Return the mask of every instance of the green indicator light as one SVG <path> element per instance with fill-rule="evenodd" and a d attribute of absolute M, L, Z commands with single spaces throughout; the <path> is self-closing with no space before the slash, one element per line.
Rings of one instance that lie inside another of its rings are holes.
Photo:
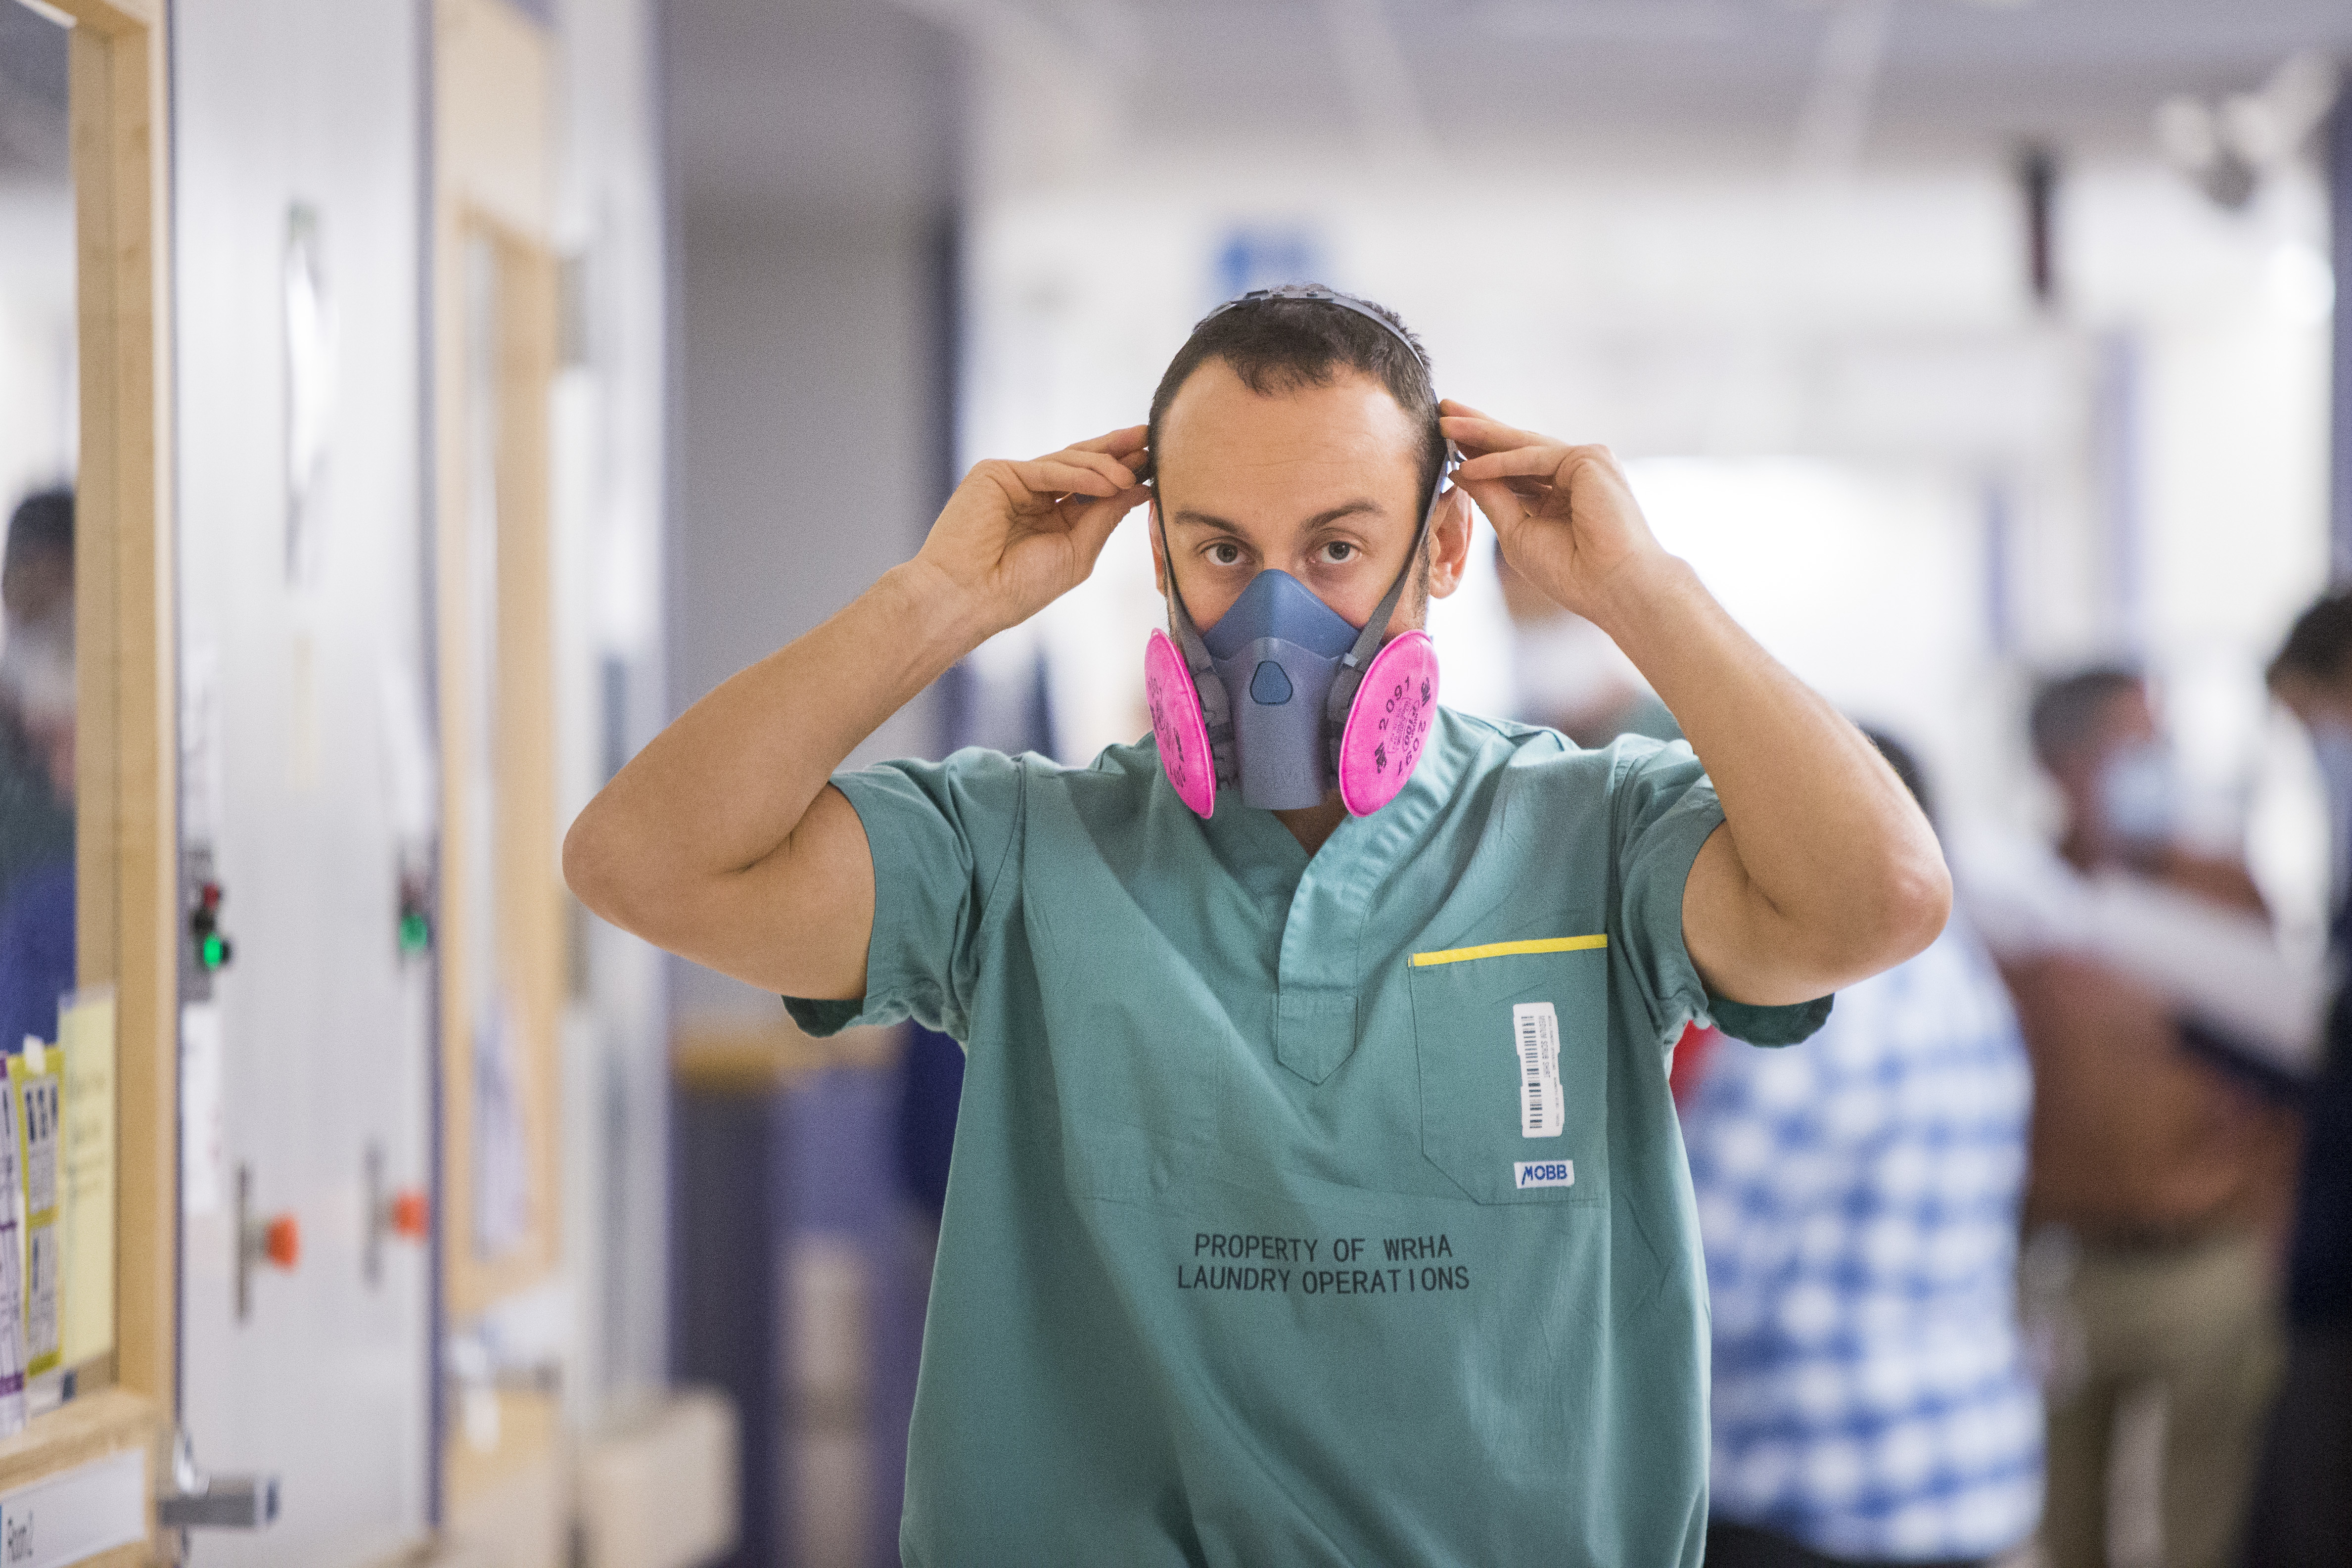
<path fill-rule="evenodd" d="M 429 944 L 429 928 L 426 919 L 422 913 L 413 911 L 403 915 L 400 921 L 399 933 L 400 947 L 404 952 L 412 954 L 422 953 Z"/>
<path fill-rule="evenodd" d="M 207 970 L 217 970 L 226 963 L 227 954 L 226 943 L 218 934 L 207 934 L 202 940 L 200 950 L 201 961 Z"/>

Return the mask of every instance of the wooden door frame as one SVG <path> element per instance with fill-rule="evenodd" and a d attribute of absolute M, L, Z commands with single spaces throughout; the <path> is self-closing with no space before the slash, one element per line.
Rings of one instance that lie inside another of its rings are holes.
<path fill-rule="evenodd" d="M 116 1379 L 168 1411 L 176 1404 L 178 866 L 176 647 L 171 428 L 168 69 L 164 0 L 51 0 L 77 22 L 69 37 L 69 110 L 77 237 L 80 431 L 76 555 L 78 707 L 77 942 L 79 984 L 116 987 L 118 1037 Z"/>
<path fill-rule="evenodd" d="M 456 359 L 442 382 L 444 510 L 438 558 L 444 794 L 442 993 L 446 1211 L 443 1223 L 448 1311 L 461 1321 L 551 1276 L 559 1261 L 560 1047 L 562 950 L 560 873 L 556 858 L 550 401 L 557 358 L 556 263 L 544 245 L 463 201 L 448 212 L 452 292 L 441 296 Z M 475 1231 L 473 1050 L 482 1001 L 492 987 L 503 993 L 526 1109 L 524 1131 L 534 1212 L 527 1235 L 499 1257 L 482 1256 Z M 468 418 L 467 250 L 487 244 L 497 270 L 495 477 L 496 644 L 491 668 L 480 671 L 471 633 L 472 439 Z M 474 973 L 469 847 L 476 832 L 470 793 L 477 673 L 488 679 L 498 723 L 488 763 L 494 775 L 492 973 Z"/>

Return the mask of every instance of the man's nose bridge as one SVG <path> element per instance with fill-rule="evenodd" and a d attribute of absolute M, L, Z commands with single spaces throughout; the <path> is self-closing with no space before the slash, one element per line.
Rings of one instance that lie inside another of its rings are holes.
<path fill-rule="evenodd" d="M 1230 659 L 1247 643 L 1264 638 L 1277 638 L 1323 658 L 1336 658 L 1349 650 L 1359 630 L 1297 578 L 1276 567 L 1257 572 L 1226 612 L 1202 632 L 1212 657 Z"/>

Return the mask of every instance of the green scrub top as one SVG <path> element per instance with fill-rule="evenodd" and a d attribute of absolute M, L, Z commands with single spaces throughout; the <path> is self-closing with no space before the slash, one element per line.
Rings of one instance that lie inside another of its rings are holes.
<path fill-rule="evenodd" d="M 838 775 L 867 833 L 877 889 L 866 994 L 860 1002 L 786 1001 L 811 1032 L 912 1018 L 965 1042 L 968 1059 L 909 1440 L 901 1551 L 908 1564 L 1591 1564 L 1602 1568 L 1699 1563 L 1704 1536 L 1707 1426 L 1704 1280 L 1687 1174 L 1665 1075 L 1671 1046 L 1694 1017 L 1760 1043 L 1790 1043 L 1819 1027 L 1829 1003 L 1764 1010 L 1709 1000 L 1680 937 L 1684 882 L 1722 810 L 1689 748 L 1633 738 L 1584 752 L 1554 732 L 1441 711 L 1411 784 L 1375 816 L 1344 820 L 1311 860 L 1276 817 L 1226 797 L 1204 822 L 1176 798 L 1150 741 L 1108 749 L 1086 770 L 976 750 Z"/>

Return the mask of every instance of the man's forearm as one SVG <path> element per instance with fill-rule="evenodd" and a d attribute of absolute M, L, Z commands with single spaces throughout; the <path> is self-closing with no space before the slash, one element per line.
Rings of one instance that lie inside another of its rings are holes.
<path fill-rule="evenodd" d="M 1692 911 L 1734 929 L 1715 932 L 1716 962 L 1740 1001 L 1770 1002 L 1817 994 L 1906 957 L 1935 936 L 1948 909 L 1949 881 L 1932 833 L 1900 780 L 1853 725 L 1775 660 L 1724 611 L 1685 562 L 1663 554 L 1629 563 L 1612 584 L 1603 623 L 1676 718 L 1705 765 L 1722 802 L 1735 868 L 1727 911 Z"/>
<path fill-rule="evenodd" d="M 744 870 L 782 847 L 828 779 L 852 750 L 984 637 L 963 597 L 928 565 L 917 560 L 898 566 L 821 626 L 727 680 L 695 704 L 625 767 L 583 812 L 567 844 L 566 874 L 593 905 L 598 889 L 625 899 L 632 889 Z"/>

